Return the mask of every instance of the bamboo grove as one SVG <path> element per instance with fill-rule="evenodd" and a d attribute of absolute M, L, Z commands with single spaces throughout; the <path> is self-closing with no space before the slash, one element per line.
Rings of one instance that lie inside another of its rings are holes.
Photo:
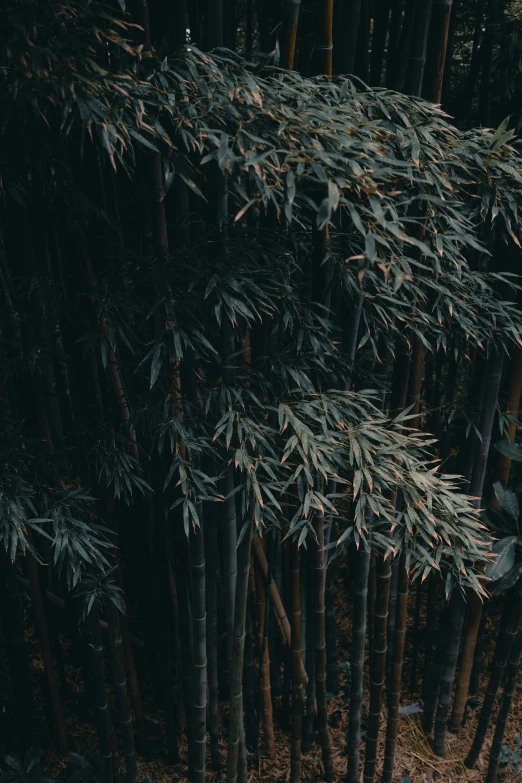
<path fill-rule="evenodd" d="M 518 413 L 522 388 L 522 317 L 518 274 L 521 254 L 522 154 L 513 119 L 500 120 L 516 99 L 516 88 L 490 89 L 498 68 L 517 73 L 501 44 L 517 41 L 517 7 L 501 3 L 381 0 L 296 2 L 268 0 L 103 5 L 95 0 L 6 0 L 1 7 L 0 453 L 0 612 L 2 781 L 137 782 L 144 759 L 161 757 L 173 780 L 271 780 L 282 744 L 290 750 L 285 780 L 394 781 L 402 701 L 423 703 L 419 724 L 440 758 L 472 708 L 478 710 L 477 730 L 463 761 L 470 769 L 479 762 L 489 783 L 507 763 L 504 734 L 516 688 L 522 645 L 522 560 L 520 544 Z M 342 701 L 343 748 L 332 742 L 332 698 Z M 349 661 L 339 660 L 341 644 L 350 644 Z M 308 766 L 312 747 L 318 759 L 312 774 Z"/>

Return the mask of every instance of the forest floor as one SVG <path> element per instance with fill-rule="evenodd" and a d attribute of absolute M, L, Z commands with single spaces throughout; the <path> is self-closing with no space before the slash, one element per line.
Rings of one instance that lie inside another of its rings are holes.
<path fill-rule="evenodd" d="M 478 717 L 478 707 L 470 707 L 465 724 L 458 736 L 447 731 L 447 753 L 443 759 L 435 755 L 420 725 L 420 715 L 402 714 L 399 719 L 399 731 L 394 782 L 409 783 L 483 781 L 491 742 L 492 726 L 475 769 L 469 771 L 462 762 L 471 745 Z M 82 679 L 77 663 L 73 658 L 69 647 L 64 645 L 67 677 L 66 728 L 70 743 L 69 750 L 84 755 L 93 754 L 97 746 L 96 728 L 82 704 Z M 151 750 L 147 758 L 139 756 L 140 780 L 158 783 L 187 780 L 185 763 L 171 765 L 164 759 L 163 724 L 161 711 L 146 713 Z M 289 780 L 290 760 L 290 734 L 276 729 L 276 761 L 271 763 L 261 754 L 249 777 L 250 783 L 282 783 Z M 329 702 L 329 720 L 336 778 L 340 783 L 344 778 L 347 763 L 344 753 L 347 712 L 344 696 L 338 695 Z M 339 576 L 336 585 L 338 662 L 350 659 L 350 609 L 343 581 Z M 413 648 L 412 640 L 413 630 L 410 624 L 406 643 L 402 706 L 419 702 L 419 694 L 410 692 L 411 663 L 414 655 L 418 656 L 416 689 L 420 689 L 422 669 L 422 640 Z M 29 639 L 34 677 L 38 683 L 37 710 L 44 717 L 45 677 L 36 639 L 30 632 Z M 518 732 L 522 730 L 522 683 L 518 683 L 504 743 L 513 746 Z M 302 781 L 321 781 L 321 755 L 319 746 L 315 745 L 302 759 Z M 493 623 L 498 627 L 499 617 L 490 618 L 486 639 L 486 659 L 478 698 L 481 702 L 486 687 L 492 655 L 494 638 Z M 65 770 L 67 759 L 52 751 L 46 755 L 52 775 L 59 780 L 66 780 Z M 503 783 L 522 780 L 522 773 L 517 775 L 512 768 L 503 771 L 499 779 Z M 378 771 L 381 767 L 384 748 L 385 713 L 383 711 Z M 7 662 L 3 660 L 0 652 L 0 687 L 6 684 Z M 221 773 L 208 772 L 209 783 L 227 780 L 224 768 Z M 409 623 L 413 623 L 415 594 L 410 596 Z M 363 710 L 363 729 L 368 704 L 366 686 Z M 221 742 L 222 758 L 226 759 L 226 741 L 224 735 Z M 186 748 L 180 747 L 182 759 L 186 757 Z M 361 753 L 364 759 L 364 740 Z M 226 715 L 221 722 L 226 726 Z"/>

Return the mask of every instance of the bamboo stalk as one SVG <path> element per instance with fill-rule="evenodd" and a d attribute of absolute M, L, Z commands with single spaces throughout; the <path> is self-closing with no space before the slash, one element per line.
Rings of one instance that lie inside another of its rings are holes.
<path fill-rule="evenodd" d="M 400 559 L 396 625 L 395 630 L 394 655 L 388 701 L 388 718 L 386 736 L 382 783 L 391 783 L 393 775 L 398 728 L 398 717 L 400 700 L 403 661 L 406 631 L 408 587 L 408 573 L 406 567 L 406 557 L 403 552 Z"/>
<path fill-rule="evenodd" d="M 335 780 L 327 717 L 326 676 L 325 610 L 325 564 L 324 541 L 324 515 L 316 514 L 314 521 L 314 528 L 317 541 L 315 568 L 315 647 L 317 719 L 319 742 L 321 747 L 324 770 L 324 778 L 326 783 L 330 783 Z"/>
<path fill-rule="evenodd" d="M 252 523 L 250 520 L 241 542 L 238 547 L 237 562 L 237 573 L 232 665 L 230 676 L 230 706 L 227 769 L 227 783 L 235 783 L 238 777 L 238 769 L 243 719 L 243 699 L 242 684 L 245 635 L 251 545 L 252 541 Z M 242 755 L 246 754 L 246 748 L 241 749 Z"/>
<path fill-rule="evenodd" d="M 519 626 L 512 648 L 506 672 L 505 684 L 500 709 L 497 718 L 493 740 L 491 748 L 487 773 L 485 783 L 496 783 L 499 767 L 503 739 L 505 731 L 507 720 L 510 714 L 512 702 L 517 682 L 522 652 L 522 626 Z"/>
<path fill-rule="evenodd" d="M 207 698 L 206 610 L 205 597 L 205 558 L 204 537 L 202 515 L 202 504 L 198 502 L 197 509 L 200 521 L 200 525 L 196 530 L 193 525 L 190 530 L 191 586 L 191 599 L 192 623 L 194 639 L 193 652 L 193 679 L 192 686 L 193 732 L 193 760 L 192 779 L 193 783 L 203 783 L 206 779 L 206 752 L 207 730 L 206 726 Z"/>
<path fill-rule="evenodd" d="M 522 390 L 522 347 L 515 347 L 510 364 L 507 399 L 506 404 L 507 414 L 516 419 L 518 415 Z M 511 459 L 507 456 L 498 452 L 496 461 L 494 481 L 500 481 L 505 488 L 509 478 L 511 466 Z M 515 438 L 516 428 L 516 422 L 511 420 L 508 424 L 508 441 L 513 442 Z"/>
<path fill-rule="evenodd" d="M 359 25 L 361 10 L 361 0 L 351 0 L 351 2 L 345 3 L 343 7 L 343 16 L 342 23 L 344 32 L 341 56 L 342 69 L 345 74 L 353 74 L 356 54 Z"/>
<path fill-rule="evenodd" d="M 281 44 L 281 67 L 288 70 L 294 70 L 294 64 L 300 8 L 301 4 L 301 0 L 283 0 L 282 9 Z"/>
<path fill-rule="evenodd" d="M 219 771 L 221 765 L 219 749 L 219 689 L 218 666 L 218 618 L 217 595 L 217 554 L 218 550 L 217 529 L 206 514 L 204 518 L 204 535 L 206 571 L 205 580 L 207 622 L 206 635 L 208 670 L 208 713 L 207 717 L 212 768 Z"/>
<path fill-rule="evenodd" d="M 439 701 L 435 723 L 433 748 L 436 754 L 440 756 L 445 756 L 445 737 L 451 696 L 457 664 L 462 630 L 465 614 L 465 602 L 460 590 L 455 590 L 451 598 L 449 607 L 450 627 L 448 637 L 448 643 L 445 653 L 444 663 L 442 668 Z"/>
<path fill-rule="evenodd" d="M 441 100 L 445 66 L 452 5 L 452 0 L 434 0 L 430 30 L 430 36 L 425 78 L 423 86 L 423 97 L 433 103 L 438 104 Z"/>
<path fill-rule="evenodd" d="M 291 646 L 291 628 L 274 578 L 269 585 L 270 595 L 273 602 L 277 620 L 280 627 L 282 637 L 290 650 Z M 261 539 L 257 533 L 253 537 L 253 551 L 261 569 L 264 579 L 267 580 L 268 574 L 268 564 Z M 303 682 L 307 684 L 308 678 L 301 660 Z"/>
<path fill-rule="evenodd" d="M 406 76 L 406 92 L 409 94 L 419 96 L 422 90 L 423 79 L 426 60 L 427 48 L 432 8 L 432 0 L 422 0 L 417 5 L 415 12 L 414 30 L 408 72 Z"/>
<path fill-rule="evenodd" d="M 357 565 L 354 588 L 354 606 L 352 630 L 352 649 L 350 705 L 347 736 L 347 783 L 359 783 L 359 764 L 362 704 L 364 675 L 364 658 L 366 630 L 368 583 L 370 564 L 370 552 L 362 544 L 358 552 Z"/>
<path fill-rule="evenodd" d="M 263 732 L 266 754 L 272 762 L 276 757 L 270 677 L 270 664 L 268 640 L 268 614 L 270 594 L 258 566 L 255 570 L 256 584 L 256 594 L 258 602 L 258 645 L 261 675 L 260 691 L 263 722 Z"/>
<path fill-rule="evenodd" d="M 377 753 L 382 707 L 382 698 L 386 669 L 387 621 L 391 576 L 391 568 L 389 560 L 380 556 L 377 558 L 376 571 L 377 583 L 376 587 L 375 626 L 370 668 L 370 700 L 366 738 L 364 773 L 363 779 L 365 783 L 373 783 L 375 778 Z"/>
<path fill-rule="evenodd" d="M 29 551 L 26 556 L 26 562 L 29 592 L 40 644 L 41 653 L 47 682 L 52 713 L 55 721 L 58 739 L 62 753 L 67 752 L 67 739 L 60 696 L 59 684 L 55 675 L 49 630 L 39 578 L 38 563 Z"/>
<path fill-rule="evenodd" d="M 3 547 L 0 547 L 0 618 L 4 632 L 13 688 L 15 712 L 15 724 L 19 735 L 30 746 L 34 730 L 34 710 L 32 692 L 31 672 L 27 645 L 25 639 L 25 628 L 24 611 L 14 567 Z"/>
<path fill-rule="evenodd" d="M 302 714 L 303 708 L 302 688 L 301 641 L 300 561 L 300 551 L 297 539 L 291 542 L 291 603 L 292 611 L 291 616 L 292 668 L 292 716 L 291 739 L 291 766 L 290 777 L 291 783 L 300 783 L 301 777 Z"/>
<path fill-rule="evenodd" d="M 468 595 L 469 607 L 469 613 L 468 624 L 461 656 L 460 672 L 455 694 L 453 710 L 450 725 L 450 729 L 455 733 L 459 731 L 462 725 L 469 689 L 473 663 L 474 653 L 476 647 L 477 639 L 481 622 L 482 608 L 482 602 L 480 597 L 474 591 L 470 591 Z"/>
<path fill-rule="evenodd" d="M 493 668 L 483 702 L 472 746 L 464 762 L 469 769 L 475 765 L 483 745 L 499 686 L 500 686 L 518 628 L 522 618 L 522 579 L 520 579 L 513 591 L 513 605 L 508 605 L 508 612 L 505 625 L 499 634 L 496 647 Z"/>
<path fill-rule="evenodd" d="M 391 0 L 376 0 L 375 6 L 372 42 L 370 77 L 371 86 L 380 86 L 385 55 L 385 48 L 390 18 Z"/>
<path fill-rule="evenodd" d="M 99 608 L 95 602 L 91 610 L 90 616 L 87 621 L 89 623 L 93 641 L 92 662 L 94 676 L 93 680 L 98 720 L 98 731 L 102 764 L 102 783 L 112 783 L 113 777 L 113 758 L 111 737 L 112 733 L 112 724 L 106 686 L 104 657 L 102 641 L 98 619 Z"/>
<path fill-rule="evenodd" d="M 329 77 L 332 77 L 333 59 L 333 0 L 320 0 L 319 6 L 320 14 L 320 21 L 317 29 L 317 33 L 314 57 L 316 63 L 316 74 L 324 74 Z"/>
<path fill-rule="evenodd" d="M 234 631 L 234 618 L 235 596 L 237 576 L 237 553 L 236 544 L 237 540 L 236 505 L 234 490 L 234 475 L 233 466 L 229 465 L 226 470 L 223 493 L 226 498 L 224 505 L 224 511 L 222 519 L 222 532 L 224 567 L 225 601 L 228 658 L 228 666 L 230 671 L 232 662 Z"/>
<path fill-rule="evenodd" d="M 107 612 L 108 617 L 109 639 L 115 695 L 119 721 L 119 726 L 122 737 L 122 748 L 126 766 L 128 783 L 138 783 L 138 771 L 136 754 L 134 745 L 133 724 L 128 695 L 122 644 L 122 638 L 117 607 L 110 601 Z"/>

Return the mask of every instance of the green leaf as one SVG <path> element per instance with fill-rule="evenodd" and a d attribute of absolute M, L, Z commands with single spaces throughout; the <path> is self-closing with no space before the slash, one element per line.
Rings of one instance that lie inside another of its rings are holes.
<path fill-rule="evenodd" d="M 492 550 L 497 556 L 494 561 L 490 562 L 486 567 L 486 574 L 493 582 L 505 576 L 513 567 L 515 562 L 515 552 L 516 536 L 509 536 L 497 541 L 493 546 Z"/>
<path fill-rule="evenodd" d="M 504 490 L 500 482 L 495 482 L 494 487 L 495 494 L 502 509 L 515 519 L 518 520 L 520 512 L 518 500 L 516 494 L 510 490 Z"/>
<path fill-rule="evenodd" d="M 505 456 L 512 460 L 522 462 L 522 450 L 519 445 L 506 440 L 502 440 L 494 444 L 495 449 Z"/>

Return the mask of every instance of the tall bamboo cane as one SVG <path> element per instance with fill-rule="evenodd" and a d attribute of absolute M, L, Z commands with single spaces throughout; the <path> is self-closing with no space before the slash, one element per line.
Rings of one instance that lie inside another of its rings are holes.
<path fill-rule="evenodd" d="M 359 779 L 359 763 L 362 703 L 364 676 L 364 656 L 366 633 L 368 582 L 370 563 L 370 551 L 362 544 L 358 552 L 354 591 L 354 606 L 352 630 L 352 649 L 350 706 L 347 737 L 347 783 L 357 783 Z"/>
<path fill-rule="evenodd" d="M 193 783 L 203 783 L 206 779 L 206 748 L 207 732 L 206 723 L 207 701 L 207 662 L 206 645 L 205 558 L 204 538 L 202 514 L 202 504 L 198 503 L 197 507 L 200 525 L 196 530 L 192 525 L 190 532 L 191 584 L 191 599 L 192 621 L 194 639 L 193 652 L 193 662 L 194 668 L 192 688 L 193 727 L 193 764 L 192 777 Z"/>
<path fill-rule="evenodd" d="M 509 715 L 517 681 L 522 653 L 522 626 L 519 626 L 512 648 L 506 672 L 505 683 L 500 710 L 497 718 L 485 783 L 496 783 L 499 767 L 503 739 L 506 725 Z"/>
<path fill-rule="evenodd" d="M 522 618 L 522 578 L 513 590 L 513 601 L 505 625 L 498 636 L 492 672 L 489 680 L 472 746 L 464 762 L 468 768 L 472 768 L 476 762 L 483 745 L 499 686 L 500 686 L 518 628 Z"/>
<path fill-rule="evenodd" d="M 394 655 L 392 667 L 390 690 L 388 700 L 388 715 L 382 783 L 391 783 L 394 769 L 397 737 L 403 660 L 405 643 L 407 615 L 408 581 L 408 573 L 406 567 L 406 556 L 404 552 L 400 557 L 397 614 L 395 629 Z"/>
<path fill-rule="evenodd" d="M 290 777 L 291 783 L 300 783 L 301 775 L 302 714 L 303 709 L 301 665 L 301 623 L 300 578 L 300 551 L 297 539 L 291 542 L 291 602 L 292 610 L 291 614 L 292 648 L 292 718 L 291 741 L 291 768 Z"/>
<path fill-rule="evenodd" d="M 440 103 L 441 99 L 449 31 L 452 4 L 452 0 L 434 0 L 432 14 L 426 70 L 422 93 L 425 98 L 434 103 Z"/>
<path fill-rule="evenodd" d="M 377 560 L 377 580 L 374 637 L 370 669 L 370 700 L 365 750 L 364 783 L 373 783 L 375 777 L 378 741 L 382 707 L 382 697 L 385 679 L 386 665 L 387 621 L 391 576 L 391 568 L 389 560 L 379 556 Z"/>
<path fill-rule="evenodd" d="M 445 736 L 451 696 L 457 663 L 465 613 L 465 602 L 460 590 L 455 590 L 451 598 L 449 609 L 450 627 L 448 637 L 448 643 L 445 653 L 444 663 L 442 669 L 438 708 L 435 722 L 434 739 L 434 751 L 440 756 L 445 756 Z"/>
<path fill-rule="evenodd" d="M 293 70 L 294 64 L 300 8 L 301 4 L 301 0 L 283 0 L 282 13 L 281 42 L 281 67 L 289 70 Z"/>
<path fill-rule="evenodd" d="M 314 527 L 317 543 L 315 565 L 315 635 L 316 692 L 317 710 L 317 723 L 320 747 L 321 745 L 325 782 L 330 783 L 334 780 L 333 764 L 327 715 L 326 676 L 325 608 L 325 563 L 324 540 L 324 515 L 318 513 L 314 520 Z"/>
<path fill-rule="evenodd" d="M 238 776 L 238 769 L 243 719 L 243 697 L 242 686 L 246 615 L 247 610 L 251 544 L 253 522 L 249 521 L 242 540 L 237 549 L 237 572 L 232 664 L 230 675 L 230 706 L 227 769 L 227 783 L 236 783 Z M 242 745 L 242 753 L 246 754 L 246 748 Z"/>
<path fill-rule="evenodd" d="M 109 639 L 116 704 L 118 712 L 119 727 L 122 737 L 122 748 L 126 766 L 128 783 L 138 783 L 138 771 L 136 754 L 134 745 L 133 724 L 128 695 L 122 644 L 122 639 L 118 608 L 110 601 L 107 608 L 109 632 Z"/>

